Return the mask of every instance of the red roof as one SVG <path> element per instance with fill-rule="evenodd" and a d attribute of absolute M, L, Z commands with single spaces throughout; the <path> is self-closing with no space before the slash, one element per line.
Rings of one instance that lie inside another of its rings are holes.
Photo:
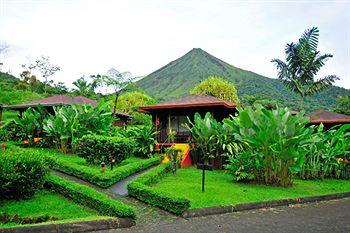
<path fill-rule="evenodd" d="M 79 96 L 71 97 L 63 95 L 56 95 L 58 96 L 53 96 L 38 100 L 27 103 L 25 104 L 28 105 L 48 104 L 54 105 L 58 104 L 63 105 L 72 105 L 73 103 L 76 104 L 81 105 L 86 104 L 90 104 L 93 106 L 97 106 L 98 104 L 98 102 L 83 96 Z"/>
<path fill-rule="evenodd" d="M 318 124 L 319 123 L 350 123 L 350 116 L 338 113 L 325 110 L 317 110 L 306 116 L 310 118 L 310 123 Z"/>
<path fill-rule="evenodd" d="M 153 105 L 148 106 L 140 107 L 140 111 L 147 111 L 157 109 L 179 108 L 199 107 L 216 106 L 223 106 L 231 109 L 237 107 L 239 104 L 230 103 L 230 102 L 211 96 L 207 95 L 189 95 L 187 96 L 181 97 L 170 100 L 169 101 Z"/>
<path fill-rule="evenodd" d="M 40 104 L 40 105 L 47 106 L 67 105 L 71 105 L 74 103 L 80 105 L 86 104 L 90 104 L 93 106 L 97 106 L 98 102 L 82 96 L 71 97 L 63 95 L 56 95 L 58 96 L 53 96 L 33 101 L 18 105 L 8 106 L 7 105 L 8 108 L 17 109 L 23 108 L 34 107 Z"/>

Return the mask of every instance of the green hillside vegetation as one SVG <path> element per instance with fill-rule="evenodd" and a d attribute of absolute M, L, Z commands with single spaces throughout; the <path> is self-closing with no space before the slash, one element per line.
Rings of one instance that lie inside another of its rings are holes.
<path fill-rule="evenodd" d="M 247 71 L 233 66 L 209 54 L 201 49 L 197 48 L 192 50 L 183 56 L 154 72 L 137 82 L 137 86 L 145 90 L 151 96 L 161 101 L 189 94 L 191 89 L 198 83 L 209 76 L 217 76 L 225 78 L 230 81 L 236 86 L 239 97 L 243 103 L 247 103 L 246 99 L 252 96 L 257 96 L 275 101 L 282 105 L 298 110 L 297 95 L 286 89 L 279 80 L 265 77 L 250 71 Z M 333 86 L 323 92 L 307 98 L 305 102 L 305 110 L 310 111 L 317 109 L 333 109 L 335 105 L 337 97 L 349 95 L 350 91 L 344 88 Z"/>

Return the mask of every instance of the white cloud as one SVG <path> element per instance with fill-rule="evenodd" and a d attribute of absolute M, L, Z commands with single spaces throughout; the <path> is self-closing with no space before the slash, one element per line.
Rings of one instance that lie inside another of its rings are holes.
<path fill-rule="evenodd" d="M 121 71 L 130 71 L 137 76 L 148 74 L 184 54 L 194 47 L 199 47 L 235 66 L 271 77 L 275 77 L 276 71 L 270 61 L 273 57 L 283 58 L 284 45 L 288 42 L 295 41 L 306 28 L 317 25 L 321 30 L 320 43 L 321 52 L 328 52 L 334 55 L 320 74 L 336 74 L 342 79 L 336 83 L 350 89 L 350 37 L 350 3 L 346 1 L 319 2 L 311 1 L 292 2 L 288 1 L 268 1 L 264 2 L 248 1 L 99 1 L 28 1 L 18 1 L 0 0 L 0 39 L 10 44 L 12 49 L 6 58 L 5 69 L 10 69 L 17 75 L 20 70 L 19 64 L 27 62 L 27 57 L 36 58 L 42 54 L 50 56 L 53 63 L 61 66 L 62 70 L 55 76 L 55 80 L 69 84 L 84 74 L 104 73 L 109 67 L 114 67 Z"/>

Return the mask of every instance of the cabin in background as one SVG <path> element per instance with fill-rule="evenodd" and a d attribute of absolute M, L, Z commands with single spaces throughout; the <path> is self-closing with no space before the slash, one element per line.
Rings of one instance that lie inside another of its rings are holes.
<path fill-rule="evenodd" d="M 327 129 L 328 129 L 336 125 L 345 124 L 349 124 L 350 122 L 350 116 L 334 112 L 326 110 L 317 110 L 307 115 L 306 115 L 310 120 L 308 124 L 311 125 L 317 125 L 322 123 L 325 127 Z"/>
<path fill-rule="evenodd" d="M 2 113 L 2 110 L 9 110 L 18 111 L 20 115 L 27 109 L 30 107 L 33 108 L 37 108 L 39 105 L 43 107 L 50 113 L 54 113 L 53 107 L 58 106 L 70 106 L 74 104 L 81 105 L 86 104 L 90 104 L 95 107 L 98 105 L 98 102 L 83 96 L 77 96 L 73 97 L 62 95 L 56 95 L 58 96 L 53 96 L 37 100 L 18 105 L 2 106 L 0 108 L 0 122 L 2 121 L 1 117 Z M 116 112 L 115 116 L 119 118 L 113 124 L 121 127 L 128 123 L 132 118 L 132 116 L 121 112 Z"/>

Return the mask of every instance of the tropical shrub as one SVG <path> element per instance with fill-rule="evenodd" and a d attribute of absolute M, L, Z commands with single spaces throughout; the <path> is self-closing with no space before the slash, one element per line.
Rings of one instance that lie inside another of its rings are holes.
<path fill-rule="evenodd" d="M 135 144 L 134 151 L 134 155 L 138 157 L 142 157 L 146 158 L 152 156 L 154 149 L 156 142 L 157 144 L 156 136 L 156 132 L 154 129 L 152 125 L 141 125 L 137 126 L 130 126 L 128 127 L 124 130 L 119 131 L 119 133 L 129 139 L 134 140 Z"/>
<path fill-rule="evenodd" d="M 303 154 L 297 149 L 307 141 L 310 134 L 311 128 L 305 126 L 309 119 L 303 117 L 303 112 L 293 116 L 287 108 L 277 108 L 274 110 L 268 110 L 260 105 L 255 105 L 255 111 L 252 107 L 238 108 L 239 113 L 236 117 L 232 117 L 224 120 L 224 127 L 229 129 L 241 145 L 241 149 L 237 148 L 232 156 L 229 160 L 230 164 L 226 167 L 231 170 L 234 175 L 235 180 L 252 180 L 268 184 L 275 184 L 283 186 L 287 186 L 292 184 L 292 174 L 299 171 L 303 162 Z"/>
<path fill-rule="evenodd" d="M 107 103 L 101 101 L 95 108 L 89 104 L 81 105 L 82 106 L 77 105 L 73 105 L 72 108 L 76 110 L 77 114 L 78 122 L 77 128 L 75 132 L 75 137 L 80 137 L 84 135 L 93 133 L 101 135 L 107 135 L 113 122 L 112 112 L 109 108 L 110 102 L 105 102 Z"/>
<path fill-rule="evenodd" d="M 8 150 L 2 153 L 0 157 L 0 199 L 23 199 L 32 197 L 37 190 L 41 189 L 45 180 L 45 177 L 48 172 L 48 167 L 50 163 L 45 157 L 30 152 L 24 151 L 22 148 L 17 150 Z"/>
<path fill-rule="evenodd" d="M 133 181 L 128 183 L 128 187 L 127 185 L 129 195 L 149 204 L 160 208 L 168 211 L 175 214 L 180 214 L 187 210 L 190 206 L 190 201 L 187 199 L 181 198 L 165 193 L 156 190 L 151 187 L 151 185 L 157 182 L 167 173 L 171 170 L 171 163 L 166 163 L 156 167 L 152 169 L 146 173 L 139 176 Z"/>
<path fill-rule="evenodd" d="M 21 117 L 14 119 L 15 124 L 21 128 L 25 134 L 26 139 L 28 139 L 30 145 L 34 143 L 33 138 L 38 135 L 38 131 L 42 129 L 42 124 L 40 120 L 41 116 L 40 112 L 32 108 L 28 108 L 27 110 L 22 113 Z"/>
<path fill-rule="evenodd" d="M 20 141 L 23 140 L 27 138 L 26 134 L 21 127 L 16 124 L 13 120 L 11 120 L 2 126 L 1 131 L 2 131 L 2 135 L 6 135 L 6 138 L 2 140 Z"/>
<path fill-rule="evenodd" d="M 53 190 L 71 199 L 80 204 L 91 208 L 97 210 L 100 214 L 109 216 L 122 217 L 126 217 L 136 219 L 136 213 L 134 209 L 119 201 L 111 197 L 88 186 L 84 185 L 50 174 L 47 181 L 47 186 Z"/>
<path fill-rule="evenodd" d="M 350 124 L 344 125 L 340 127 L 338 126 L 329 130 L 325 130 L 323 125 L 321 123 L 310 136 L 309 142 L 300 148 L 301 153 L 305 153 L 305 161 L 302 165 L 301 171 L 299 172 L 299 176 L 303 179 L 320 179 L 330 177 L 334 178 L 349 179 L 350 177 Z"/>
<path fill-rule="evenodd" d="M 185 125 L 191 133 L 192 139 L 196 146 L 200 150 L 202 159 L 205 160 L 209 158 L 213 158 L 223 154 L 223 149 L 227 149 L 225 142 L 225 139 L 221 136 L 224 135 L 222 123 L 218 122 L 212 117 L 210 113 L 206 113 L 203 119 L 197 112 L 194 117 L 193 123 L 190 119 L 188 119 L 189 123 Z"/>
<path fill-rule="evenodd" d="M 73 142 L 73 148 L 81 157 L 85 158 L 88 163 L 97 164 L 102 162 L 109 163 L 110 157 L 114 159 L 116 164 L 120 163 L 123 160 L 133 155 L 135 144 L 133 140 L 120 136 L 116 137 L 112 137 L 97 135 L 89 134 L 91 135 L 86 135 L 78 139 Z"/>
<path fill-rule="evenodd" d="M 74 137 L 74 133 L 75 133 L 78 127 L 79 122 L 78 121 L 78 113 L 76 109 L 69 106 L 61 106 L 59 107 L 54 107 L 54 115 L 50 115 L 47 119 L 44 120 L 43 128 L 46 133 L 50 136 L 54 137 L 57 144 L 58 149 L 63 153 L 67 153 L 70 146 L 70 144 Z"/>

